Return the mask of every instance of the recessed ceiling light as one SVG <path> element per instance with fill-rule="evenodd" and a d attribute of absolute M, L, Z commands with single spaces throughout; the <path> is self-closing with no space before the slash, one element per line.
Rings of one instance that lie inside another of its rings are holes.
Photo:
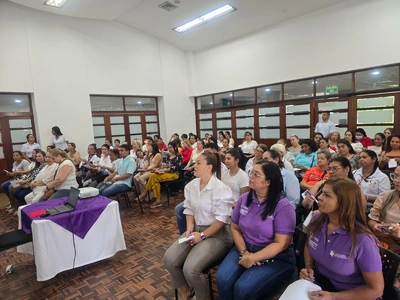
<path fill-rule="evenodd" d="M 22 101 L 18 99 L 16 99 L 15 102 L 17 103 L 21 103 Z"/>
<path fill-rule="evenodd" d="M 272 89 L 268 88 L 264 90 L 266 91 L 267 92 L 268 92 Z"/>
<path fill-rule="evenodd" d="M 375 71 L 371 74 L 375 75 L 379 75 L 381 73 L 379 71 Z"/>
<path fill-rule="evenodd" d="M 139 101 L 136 103 L 140 104 L 143 102 Z"/>
<path fill-rule="evenodd" d="M 175 31 L 179 33 L 182 33 L 194 28 L 198 26 L 209 22 L 217 18 L 232 12 L 236 11 L 236 8 L 232 7 L 233 6 L 226 4 L 228 5 L 226 5 L 215 10 L 209 13 L 199 17 L 191 21 L 173 29 Z"/>
<path fill-rule="evenodd" d="M 212 103 L 214 102 L 210 102 L 210 105 L 214 104 Z"/>
<path fill-rule="evenodd" d="M 44 5 L 45 5 L 53 7 L 61 8 L 65 3 L 68 0 L 49 0 L 45 1 Z"/>

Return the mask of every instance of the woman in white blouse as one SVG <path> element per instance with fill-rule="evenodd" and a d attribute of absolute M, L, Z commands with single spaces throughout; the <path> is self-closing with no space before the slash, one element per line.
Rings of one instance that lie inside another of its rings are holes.
<path fill-rule="evenodd" d="M 185 186 L 184 214 L 186 215 L 187 225 L 187 231 L 179 238 L 193 237 L 190 241 L 179 244 L 178 239 L 166 252 L 163 260 L 166 268 L 171 275 L 173 286 L 181 289 L 182 295 L 182 299 L 187 299 L 190 290 L 190 286 L 194 288 L 197 300 L 205 300 L 209 295 L 207 280 L 201 272 L 210 264 L 225 256 L 229 251 L 232 246 L 232 239 L 229 230 L 230 217 L 232 209 L 233 198 L 231 189 L 219 180 L 221 173 L 221 163 L 219 153 L 205 152 L 198 156 L 194 170 L 194 175 L 198 177 Z M 212 174 L 217 173 L 217 178 Z"/>
<path fill-rule="evenodd" d="M 55 193 L 49 198 L 49 200 L 63 197 L 68 196 L 70 191 L 71 187 L 78 188 L 78 184 L 76 178 L 75 167 L 71 160 L 67 159 L 67 154 L 62 150 L 57 148 L 51 151 L 51 154 L 54 161 L 59 164 L 54 180 L 50 182 L 46 185 L 46 191 L 53 188 L 55 189 Z"/>
<path fill-rule="evenodd" d="M 30 185 L 32 192 L 25 196 L 25 200 L 27 204 L 36 203 L 40 201 L 45 193 L 46 188 L 46 184 L 53 180 L 54 180 L 54 176 L 56 171 L 59 165 L 53 161 L 50 151 L 45 154 L 45 161 L 47 165 L 42 169 L 36 177 L 35 180 L 30 183 Z"/>
<path fill-rule="evenodd" d="M 23 144 L 21 149 L 22 155 L 23 153 L 23 158 L 29 161 L 33 160 L 32 159 L 33 150 L 36 149 L 40 149 L 40 145 L 39 144 L 35 142 L 35 136 L 31 133 L 26 136 L 27 142 L 28 143 Z"/>
<path fill-rule="evenodd" d="M 54 145 L 56 147 L 54 148 L 59 148 L 63 150 L 67 149 L 68 140 L 66 136 L 62 134 L 62 133 L 59 127 L 58 126 L 54 126 L 53 128 L 52 126 L 52 133 L 53 137 L 51 139 L 50 143 Z"/>
<path fill-rule="evenodd" d="M 258 143 L 253 139 L 252 135 L 253 134 L 248 131 L 246 131 L 244 136 L 244 140 L 242 144 L 239 146 L 246 157 L 249 158 L 254 157 L 255 151 L 258 145 Z"/>

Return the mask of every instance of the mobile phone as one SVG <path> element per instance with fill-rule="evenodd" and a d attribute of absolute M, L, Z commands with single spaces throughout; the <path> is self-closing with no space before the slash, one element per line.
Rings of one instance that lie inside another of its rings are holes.
<path fill-rule="evenodd" d="M 390 225 L 383 225 L 379 227 L 382 229 L 380 230 L 390 233 L 393 229 L 394 227 Z"/>
<path fill-rule="evenodd" d="M 3 169 L 4 172 L 7 173 L 11 173 L 7 170 Z"/>

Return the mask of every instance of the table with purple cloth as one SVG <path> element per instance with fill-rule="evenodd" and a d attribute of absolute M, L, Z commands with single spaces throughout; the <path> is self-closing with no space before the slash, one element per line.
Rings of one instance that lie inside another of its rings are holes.
<path fill-rule="evenodd" d="M 66 197 L 49 201 L 37 203 L 21 207 L 18 212 L 20 222 L 19 226 L 28 234 L 32 232 L 33 238 L 32 243 L 18 247 L 18 252 L 34 254 L 37 273 L 37 281 L 44 281 L 52 278 L 62 271 L 82 266 L 114 256 L 117 251 L 126 249 L 119 211 L 119 206 L 117 202 L 102 196 L 95 197 L 79 200 L 74 211 L 57 215 L 41 218 L 39 213 L 43 210 L 66 203 Z"/>

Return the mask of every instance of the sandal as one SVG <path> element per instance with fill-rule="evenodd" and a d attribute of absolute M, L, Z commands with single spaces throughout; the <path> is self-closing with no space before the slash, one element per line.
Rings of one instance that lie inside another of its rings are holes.
<path fill-rule="evenodd" d="M 159 207 L 163 206 L 161 205 L 163 204 L 159 202 L 155 202 L 149 207 L 152 209 Z"/>

